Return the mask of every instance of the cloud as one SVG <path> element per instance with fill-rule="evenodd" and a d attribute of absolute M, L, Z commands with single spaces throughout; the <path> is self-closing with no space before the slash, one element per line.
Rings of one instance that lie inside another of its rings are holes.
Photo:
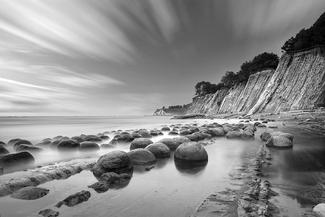
<path fill-rule="evenodd" d="M 128 39 L 120 29 L 111 20 L 108 15 L 117 8 L 115 1 L 104 2 L 91 2 L 83 0 L 73 0 L 69 1 L 61 0 L 52 1 L 34 0 L 28 0 L 24 1 L 16 0 L 4 0 L 1 2 L 0 15 L 0 29 L 26 41 L 33 43 L 42 48 L 49 51 L 72 57 L 85 56 L 96 58 L 106 58 L 118 62 L 132 61 L 130 54 L 134 53 L 134 48 Z M 109 10 L 108 14 L 100 13 L 99 9 L 104 6 Z"/>
<path fill-rule="evenodd" d="M 17 81 L 12 80 L 8 79 L 0 78 L 0 81 L 2 85 L 0 92 L 0 112 L 29 112 L 33 113 L 38 111 L 51 113 L 52 112 L 60 112 L 69 110 L 80 111 L 80 103 L 77 107 L 76 105 L 72 106 L 70 101 L 77 98 L 81 98 L 81 95 L 62 88 L 57 89 L 40 86 Z"/>
<path fill-rule="evenodd" d="M 270 33 L 280 33 L 284 31 L 292 25 L 296 23 L 300 23 L 311 10 L 313 8 L 317 5 L 321 6 L 324 2 L 320 0 L 309 1 L 301 0 L 271 0 L 273 1 L 265 0 L 249 0 L 243 1 L 233 0 L 229 0 L 230 7 L 230 12 L 232 19 L 232 24 L 234 32 L 236 37 L 240 38 L 245 35 L 252 36 L 264 36 Z"/>

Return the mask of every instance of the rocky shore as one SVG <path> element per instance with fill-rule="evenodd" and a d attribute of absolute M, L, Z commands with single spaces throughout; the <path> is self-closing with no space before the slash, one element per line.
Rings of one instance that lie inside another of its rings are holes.
<path fill-rule="evenodd" d="M 222 118 L 240 118 L 236 124 L 224 123 L 220 124 L 211 120 L 205 124 L 198 124 L 194 122 L 190 124 L 173 124 L 169 126 L 164 126 L 160 129 L 142 129 L 130 131 L 115 131 L 89 136 L 84 135 L 67 138 L 62 137 L 44 140 L 43 148 L 55 149 L 62 151 L 60 146 L 71 151 L 81 151 L 81 144 L 87 144 L 83 147 L 89 147 L 88 151 L 97 150 L 97 146 L 106 149 L 117 144 L 125 144 L 129 145 L 130 152 L 118 151 L 111 151 L 99 158 L 90 158 L 78 159 L 28 170 L 24 177 L 6 180 L 0 182 L 0 198 L 10 195 L 14 198 L 21 199 L 35 200 L 47 195 L 49 190 L 36 187 L 39 185 L 53 180 L 66 179 L 84 170 L 90 170 L 99 181 L 87 187 L 98 193 L 102 193 L 123 183 L 127 183 L 132 179 L 133 165 L 144 165 L 146 171 L 150 171 L 158 160 L 162 158 L 169 158 L 171 151 L 175 152 L 174 157 L 175 161 L 188 164 L 208 162 L 209 157 L 204 147 L 208 145 L 213 145 L 216 137 L 224 137 L 228 139 L 250 140 L 255 139 L 255 132 L 257 128 L 265 129 L 265 133 L 261 135 L 261 144 L 256 154 L 250 159 L 250 163 L 242 165 L 230 174 L 232 180 L 237 181 L 237 187 L 214 193 L 208 196 L 197 209 L 193 216 L 213 216 L 217 214 L 224 216 L 276 216 L 281 211 L 269 200 L 278 194 L 272 190 L 272 184 L 266 179 L 263 169 L 272 163 L 272 157 L 268 148 L 291 148 L 294 144 L 292 135 L 287 133 L 278 131 L 270 128 L 277 125 L 268 124 L 276 121 L 285 124 L 306 122 L 307 127 L 322 123 L 315 114 L 323 114 L 313 111 L 302 111 L 298 113 L 290 113 L 278 115 L 270 114 L 263 114 L 247 117 L 242 117 L 233 115 Z M 38 212 L 44 216 L 60 216 L 59 209 L 62 205 L 71 207 L 80 203 L 86 203 L 91 197 L 90 192 L 85 189 L 70 196 L 54 205 L 51 209 L 47 208 Z M 150 139 L 158 136 L 163 132 L 174 137 L 172 138 L 164 138 L 155 143 Z M 111 136 L 110 146 L 106 145 L 97 145 L 95 140 L 101 140 L 106 137 Z M 307 121 L 303 119 L 312 114 L 314 118 Z M 12 140 L 1 146 L 14 145 Z M 10 154 L 6 152 L 2 157 Z M 96 145 L 90 144 L 91 140 Z M 300 124 L 296 125 L 300 127 L 304 125 Z"/>

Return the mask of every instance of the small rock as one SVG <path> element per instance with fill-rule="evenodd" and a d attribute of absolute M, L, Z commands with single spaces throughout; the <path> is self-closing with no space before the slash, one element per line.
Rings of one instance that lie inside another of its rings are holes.
<path fill-rule="evenodd" d="M 91 196 L 90 192 L 88 191 L 84 191 L 84 190 L 75 194 L 71 195 L 62 201 L 61 201 L 55 205 L 55 206 L 59 208 L 63 205 L 65 205 L 69 207 L 72 207 L 83 202 L 88 201 L 88 200 Z"/>
<path fill-rule="evenodd" d="M 59 212 L 55 211 L 54 211 L 51 209 L 43 209 L 45 210 L 41 210 L 38 214 L 43 216 L 44 217 L 57 217 L 59 216 Z"/>

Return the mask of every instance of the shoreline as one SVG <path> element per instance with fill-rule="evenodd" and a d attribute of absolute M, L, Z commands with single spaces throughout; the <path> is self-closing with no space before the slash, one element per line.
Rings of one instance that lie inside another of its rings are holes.
<path fill-rule="evenodd" d="M 263 169 L 264 166 L 272 163 L 272 157 L 270 151 L 266 148 L 264 143 L 260 141 L 261 144 L 255 155 L 249 159 L 252 163 L 243 164 L 240 168 L 235 169 L 230 175 L 232 180 L 237 183 L 237 187 L 233 189 L 225 189 L 224 191 L 210 194 L 195 211 L 193 217 L 210 216 L 209 213 L 222 212 L 226 209 L 228 213 L 226 216 L 245 216 L 250 212 L 254 212 L 259 216 L 269 216 L 273 213 L 275 214 L 279 212 L 278 208 L 269 201 L 272 197 L 278 195 L 272 189 L 271 183 L 266 179 Z M 306 130 L 305 125 L 296 123 L 306 123 L 307 126 L 313 126 L 314 121 L 305 121 L 310 115 L 310 113 L 317 114 L 313 112 L 308 112 L 302 111 L 300 112 L 293 112 L 283 113 L 279 115 L 269 114 L 262 114 L 252 115 L 251 119 L 259 118 L 260 119 L 272 119 L 286 124 L 283 126 L 295 127 Z M 55 171 L 50 178 L 42 180 L 46 182 L 55 179 L 67 178 L 84 170 L 88 170 L 94 162 L 93 161 L 89 164 L 83 165 L 81 170 L 80 166 L 76 171 L 72 170 L 62 170 L 63 172 Z M 32 181 L 30 179 L 17 183 L 18 188 L 20 188 L 24 185 L 29 185 L 36 186 L 42 182 L 34 183 L 32 182 L 37 179 L 33 178 Z M 6 192 L 3 196 L 8 195 L 15 190 L 14 186 L 10 186 L 11 191 Z M 197 119 L 192 119 L 192 124 L 199 120 Z M 325 133 L 321 129 L 316 132 Z M 202 123 L 206 121 L 208 119 L 202 119 Z M 213 139 L 208 141 L 209 143 L 213 143 Z M 317 123 L 322 123 L 317 118 Z M 314 128 L 310 127 L 308 129 L 315 130 Z M 56 177 L 56 175 L 61 173 L 63 174 Z M 241 119 L 236 122 L 240 124 Z M 217 201 L 219 205 L 214 204 Z M 254 138 L 259 140 L 261 138 Z"/>

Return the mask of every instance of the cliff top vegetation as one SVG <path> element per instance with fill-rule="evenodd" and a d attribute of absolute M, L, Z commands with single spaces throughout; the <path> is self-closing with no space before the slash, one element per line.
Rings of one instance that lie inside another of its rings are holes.
<path fill-rule="evenodd" d="M 218 84 L 211 84 L 210 82 L 202 81 L 196 84 L 195 89 L 195 96 L 202 96 L 208 94 L 212 94 L 223 88 L 230 88 L 237 84 L 242 83 L 246 83 L 248 80 L 250 75 L 254 74 L 260 71 L 267 69 L 276 69 L 279 62 L 279 58 L 276 54 L 264 52 L 264 53 L 257 55 L 252 60 L 244 62 L 241 66 L 238 72 L 227 71 Z"/>
<path fill-rule="evenodd" d="M 286 52 L 296 52 L 314 47 L 320 46 L 324 46 L 325 44 L 325 13 L 323 13 L 318 19 L 311 27 L 307 29 L 303 29 L 294 37 L 292 37 L 285 42 L 281 49 Z"/>

